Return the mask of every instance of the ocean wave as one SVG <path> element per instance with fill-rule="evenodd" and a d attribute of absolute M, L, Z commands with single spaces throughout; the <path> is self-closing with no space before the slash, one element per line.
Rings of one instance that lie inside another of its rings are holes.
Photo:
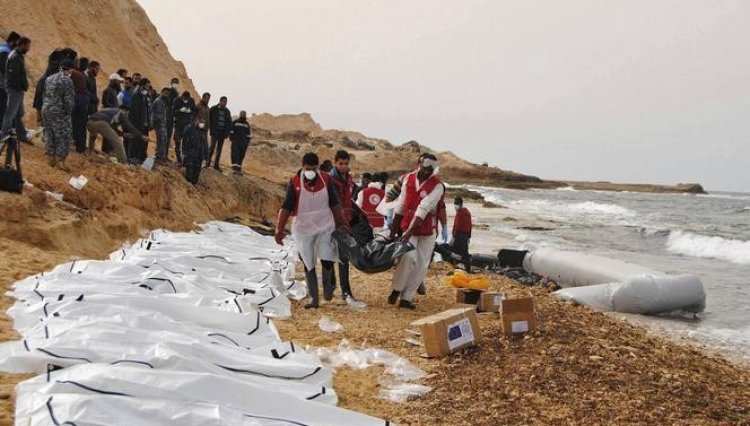
<path fill-rule="evenodd" d="M 736 193 L 729 194 L 727 193 L 712 193 L 710 194 L 698 194 L 697 197 L 706 198 L 713 198 L 733 200 L 750 200 L 750 194 Z"/>
<path fill-rule="evenodd" d="M 558 191 L 577 191 L 576 189 L 571 186 L 566 186 L 568 187 L 562 187 L 555 189 Z"/>
<path fill-rule="evenodd" d="M 666 243 L 667 250 L 673 253 L 694 257 L 717 259 L 739 264 L 750 264 L 750 241 L 739 240 L 735 239 L 727 239 L 716 236 L 707 236 L 678 230 L 670 233 Z"/>
<path fill-rule="evenodd" d="M 574 211 L 580 212 L 586 214 L 597 214 L 630 217 L 635 216 L 636 212 L 621 206 L 614 204 L 606 204 L 588 201 L 569 205 L 567 207 Z"/>

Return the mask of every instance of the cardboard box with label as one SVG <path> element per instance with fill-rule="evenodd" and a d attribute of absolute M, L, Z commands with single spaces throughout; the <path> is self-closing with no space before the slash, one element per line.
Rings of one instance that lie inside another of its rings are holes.
<path fill-rule="evenodd" d="M 482 339 L 476 312 L 472 307 L 451 309 L 414 321 L 411 326 L 418 329 L 427 357 L 440 357 L 454 352 L 459 349 L 477 344 Z"/>
<path fill-rule="evenodd" d="M 477 312 L 491 312 L 495 313 L 500 311 L 501 304 L 504 297 L 504 293 L 498 292 L 485 292 L 480 295 L 479 300 L 477 304 Z"/>
<path fill-rule="evenodd" d="M 534 311 L 533 297 L 522 297 L 524 298 L 506 299 L 501 300 L 500 311 L 503 334 L 507 337 L 520 336 L 536 328 L 536 323 Z"/>
<path fill-rule="evenodd" d="M 483 291 L 462 288 L 458 288 L 456 291 L 456 303 L 460 304 L 464 304 L 477 305 L 479 301 Z"/>

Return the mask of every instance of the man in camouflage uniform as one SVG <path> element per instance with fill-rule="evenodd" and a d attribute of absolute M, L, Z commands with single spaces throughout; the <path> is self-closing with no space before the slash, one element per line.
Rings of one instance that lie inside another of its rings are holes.
<path fill-rule="evenodd" d="M 44 99 L 42 113 L 45 125 L 44 132 L 47 153 L 50 166 L 57 166 L 64 170 L 68 170 L 64 163 L 69 151 L 69 146 L 72 140 L 72 116 L 75 100 L 75 91 L 70 75 L 74 65 L 72 61 L 66 60 L 61 63 L 60 71 L 48 77 L 45 82 Z"/>

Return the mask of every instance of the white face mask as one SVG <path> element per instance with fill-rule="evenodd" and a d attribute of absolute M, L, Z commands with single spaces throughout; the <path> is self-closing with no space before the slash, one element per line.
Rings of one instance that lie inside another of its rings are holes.
<path fill-rule="evenodd" d="M 203 129 L 205 127 L 205 123 L 201 122 L 199 123 L 198 124 L 198 128 Z"/>
<path fill-rule="evenodd" d="M 176 90 L 177 88 L 178 90 L 179 85 L 177 83 L 173 83 L 172 86 L 172 88 Z"/>
<path fill-rule="evenodd" d="M 305 170 L 303 173 L 305 178 L 308 180 L 313 180 L 316 176 L 316 172 L 313 170 Z"/>
<path fill-rule="evenodd" d="M 145 95 L 147 95 L 149 93 L 148 90 L 142 90 L 142 94 Z"/>
<path fill-rule="evenodd" d="M 462 207 L 459 205 L 454 205 L 454 209 L 457 211 Z"/>

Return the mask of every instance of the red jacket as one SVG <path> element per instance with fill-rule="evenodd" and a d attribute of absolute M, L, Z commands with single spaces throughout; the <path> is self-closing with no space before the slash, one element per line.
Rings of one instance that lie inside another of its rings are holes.
<path fill-rule="evenodd" d="M 374 228 L 381 228 L 385 226 L 385 221 L 383 216 L 376 211 L 376 209 L 385 196 L 385 189 L 373 188 L 369 187 L 362 190 L 362 209 L 367 216 L 370 225 Z"/>
<path fill-rule="evenodd" d="M 471 238 L 472 225 L 472 221 L 471 214 L 467 208 L 462 207 L 457 210 L 456 215 L 454 219 L 453 230 L 453 236 L 457 233 L 467 233 Z"/>
<path fill-rule="evenodd" d="M 355 186 L 350 174 L 347 174 L 345 178 L 341 176 L 335 168 L 333 168 L 328 176 L 330 181 L 332 182 L 340 200 L 343 212 L 343 218 L 347 224 L 351 222 L 353 215 L 353 207 L 354 203 L 353 198 L 353 193 Z"/>
<path fill-rule="evenodd" d="M 402 230 L 406 232 L 410 225 L 422 200 L 435 189 L 438 185 L 442 185 L 441 180 L 435 175 L 432 176 L 418 188 L 417 172 L 413 172 L 405 177 L 402 191 L 405 191 L 404 210 L 401 226 Z M 435 234 L 438 222 L 436 214 L 436 211 L 429 212 L 423 221 L 420 227 L 416 229 L 413 235 L 418 236 L 427 236 Z"/>

